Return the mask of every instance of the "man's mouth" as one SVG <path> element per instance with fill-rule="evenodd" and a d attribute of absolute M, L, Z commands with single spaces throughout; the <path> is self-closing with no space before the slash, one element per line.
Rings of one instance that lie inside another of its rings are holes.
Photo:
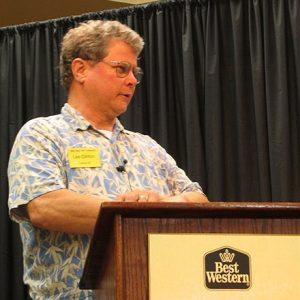
<path fill-rule="evenodd" d="M 130 93 L 126 94 L 128 93 L 121 93 L 120 95 L 125 97 L 129 99 L 131 96 L 131 94 Z"/>

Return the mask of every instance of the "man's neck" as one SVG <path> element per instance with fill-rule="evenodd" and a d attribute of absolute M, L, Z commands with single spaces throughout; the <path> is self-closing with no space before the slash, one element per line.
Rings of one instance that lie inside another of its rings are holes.
<path fill-rule="evenodd" d="M 110 118 L 101 112 L 99 112 L 95 109 L 90 107 L 89 105 L 83 104 L 82 105 L 80 101 L 75 101 L 71 98 L 69 99 L 68 100 L 68 104 L 76 110 L 88 121 L 89 121 L 94 128 L 99 129 L 110 131 L 113 131 L 113 128 L 115 124 L 116 118 Z"/>

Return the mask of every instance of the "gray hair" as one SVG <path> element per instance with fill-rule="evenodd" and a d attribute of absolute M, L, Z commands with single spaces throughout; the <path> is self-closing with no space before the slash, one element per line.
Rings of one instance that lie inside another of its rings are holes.
<path fill-rule="evenodd" d="M 136 32 L 127 26 L 117 21 L 99 20 L 92 20 L 79 24 L 79 26 L 71 29 L 66 33 L 61 43 L 60 62 L 59 66 L 60 68 L 60 76 L 62 85 L 68 89 L 70 86 L 73 79 L 73 75 L 71 69 L 71 63 L 76 58 L 80 58 L 97 62 L 104 58 L 107 54 L 107 48 L 109 43 L 112 38 L 120 39 L 129 45 L 138 56 L 143 48 L 144 42 L 141 36 Z"/>

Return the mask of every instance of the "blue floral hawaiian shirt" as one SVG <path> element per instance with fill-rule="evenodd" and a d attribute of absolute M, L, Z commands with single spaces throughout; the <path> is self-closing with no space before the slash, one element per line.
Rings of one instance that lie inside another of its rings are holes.
<path fill-rule="evenodd" d="M 33 226 L 28 219 L 24 207 L 28 202 L 37 197 L 48 192 L 60 189 L 67 189 L 83 194 L 109 198 L 113 201 L 118 194 L 137 188 L 153 189 L 162 194 L 175 194 L 187 191 L 203 191 L 198 183 L 192 182 L 176 164 L 174 160 L 164 149 L 148 136 L 125 130 L 118 119 L 110 138 L 95 128 L 78 112 L 69 105 L 65 104 L 60 114 L 53 116 L 33 119 L 25 124 L 17 136 L 11 153 L 8 170 L 10 192 L 8 201 L 10 216 L 13 220 L 19 223 L 24 255 L 24 281 L 30 288 L 30 294 L 33 299 L 91 299 L 91 291 L 84 291 L 77 288 L 81 277 L 91 236 L 82 234 L 72 234 L 45 230 Z M 99 162 L 97 166 L 90 167 L 86 166 L 73 167 L 70 160 L 70 152 L 79 151 L 83 149 L 91 149 L 96 152 L 99 157 Z M 126 160 L 126 173 L 117 171 L 116 167 L 122 164 Z"/>

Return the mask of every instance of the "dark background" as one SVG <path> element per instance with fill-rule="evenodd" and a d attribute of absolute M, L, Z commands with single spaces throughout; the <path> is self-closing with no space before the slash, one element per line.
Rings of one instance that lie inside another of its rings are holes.
<path fill-rule="evenodd" d="M 144 37 L 146 44 L 140 62 L 145 74 L 142 82 L 137 89 L 133 102 L 121 119 L 126 128 L 149 134 L 168 150 L 192 179 L 198 181 L 211 201 L 265 202 L 279 202 L 284 201 L 297 202 L 300 198 L 300 162 L 299 158 L 300 142 L 300 0 L 178 0 L 131 7 L 4 28 L 0 29 L 0 180 L 1 184 L 0 201 L 0 283 L 1 299 L 26 299 L 26 291 L 22 283 L 22 258 L 18 227 L 9 220 L 7 205 L 8 190 L 6 171 L 9 153 L 17 132 L 26 121 L 35 117 L 58 113 L 66 98 L 66 93 L 59 83 L 58 64 L 59 47 L 63 34 L 70 28 L 87 19 L 117 19 L 133 28 Z"/>

